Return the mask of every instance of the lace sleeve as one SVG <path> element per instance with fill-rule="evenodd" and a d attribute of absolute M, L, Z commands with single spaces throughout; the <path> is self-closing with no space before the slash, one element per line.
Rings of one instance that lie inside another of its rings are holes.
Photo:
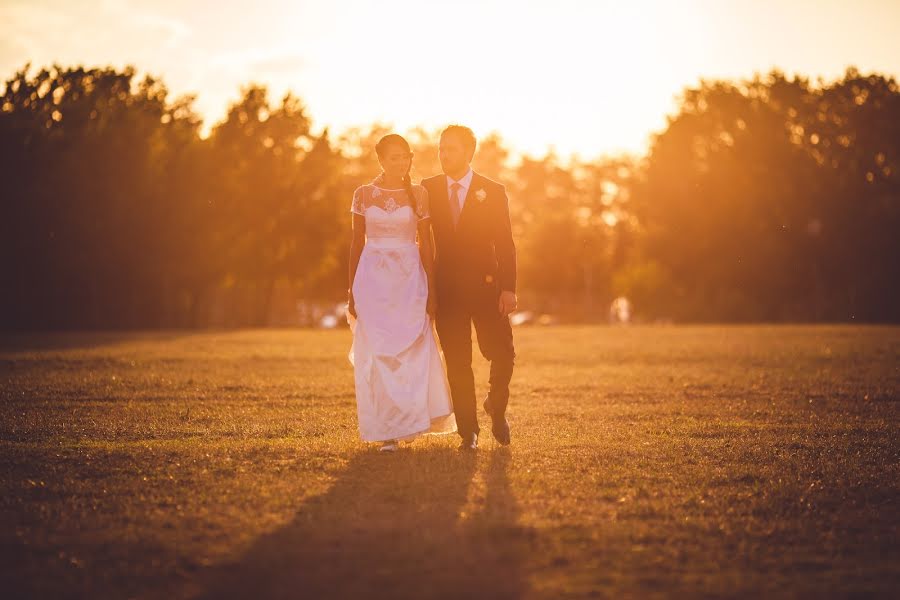
<path fill-rule="evenodd" d="M 423 186 L 419 185 L 414 188 L 416 204 L 415 211 L 419 219 L 420 220 L 430 218 L 430 210 L 428 194 L 426 190 Z"/>
<path fill-rule="evenodd" d="M 351 212 L 356 214 L 363 215 L 365 214 L 364 191 L 364 186 L 360 186 L 354 191 L 353 198 L 351 206 Z"/>

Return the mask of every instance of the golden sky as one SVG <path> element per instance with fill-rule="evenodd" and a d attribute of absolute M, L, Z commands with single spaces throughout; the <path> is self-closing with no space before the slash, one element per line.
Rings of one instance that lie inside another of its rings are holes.
<path fill-rule="evenodd" d="M 471 126 L 480 137 L 497 130 L 511 147 L 540 155 L 551 147 L 564 156 L 575 152 L 585 159 L 623 151 L 643 153 L 650 134 L 662 128 L 680 90 L 706 77 L 742 78 L 777 67 L 787 72 L 831 79 L 842 74 L 847 65 L 895 76 L 900 74 L 900 0 L 680 0 L 664 1 L 514 0 L 435 2 L 424 0 L 257 0 L 253 2 L 150 0 L 0 0 L 0 65 L 5 79 L 30 60 L 36 68 L 50 63 L 123 66 L 129 64 L 163 78 L 174 94 L 197 93 L 196 106 L 210 124 L 221 118 L 243 83 L 266 83 L 277 97 L 290 88 L 304 100 L 317 130 L 328 125 L 334 133 L 351 126 L 387 123 L 402 131 L 417 124 L 433 129 L 454 121 Z"/>

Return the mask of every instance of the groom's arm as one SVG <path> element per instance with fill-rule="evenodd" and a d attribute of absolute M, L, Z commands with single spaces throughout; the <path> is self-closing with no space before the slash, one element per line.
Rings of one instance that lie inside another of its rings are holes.
<path fill-rule="evenodd" d="M 498 281 L 501 291 L 516 292 L 516 275 L 517 269 L 516 250 L 512 234 L 507 195 L 504 186 L 499 186 L 499 207 L 498 207 L 494 232 L 494 243 L 498 264 Z"/>

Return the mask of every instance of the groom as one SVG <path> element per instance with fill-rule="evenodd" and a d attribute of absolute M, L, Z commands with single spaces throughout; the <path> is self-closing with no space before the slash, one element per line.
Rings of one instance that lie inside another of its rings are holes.
<path fill-rule="evenodd" d="M 442 131 L 438 153 L 444 174 L 421 181 L 429 195 L 435 248 L 435 276 L 438 302 L 436 325 L 446 362 L 451 393 L 459 433 L 462 438 L 460 450 L 477 450 L 479 432 L 472 361 L 471 327 L 474 323 L 479 348 L 484 357 L 490 361 L 490 391 L 482 406 L 492 420 L 492 434 L 501 445 L 510 444 L 510 431 L 506 416 L 515 353 L 508 315 L 516 309 L 516 252 L 511 230 L 507 197 L 503 186 L 472 171 L 470 166 L 476 147 L 476 138 L 468 127 L 453 125 Z"/>

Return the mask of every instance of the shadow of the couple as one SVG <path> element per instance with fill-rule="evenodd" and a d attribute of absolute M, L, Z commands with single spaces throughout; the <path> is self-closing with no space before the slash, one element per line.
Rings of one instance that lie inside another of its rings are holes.
<path fill-rule="evenodd" d="M 290 524 L 259 539 L 239 561 L 213 570 L 201 598 L 444 598 L 473 597 L 514 598 L 524 596 L 523 560 L 532 539 L 529 531 L 517 525 L 518 507 L 508 480 L 512 457 L 507 449 L 477 454 L 461 454 L 453 449 L 431 448 L 405 450 L 389 457 L 374 451 L 357 454 L 327 493 L 307 501 Z"/>

